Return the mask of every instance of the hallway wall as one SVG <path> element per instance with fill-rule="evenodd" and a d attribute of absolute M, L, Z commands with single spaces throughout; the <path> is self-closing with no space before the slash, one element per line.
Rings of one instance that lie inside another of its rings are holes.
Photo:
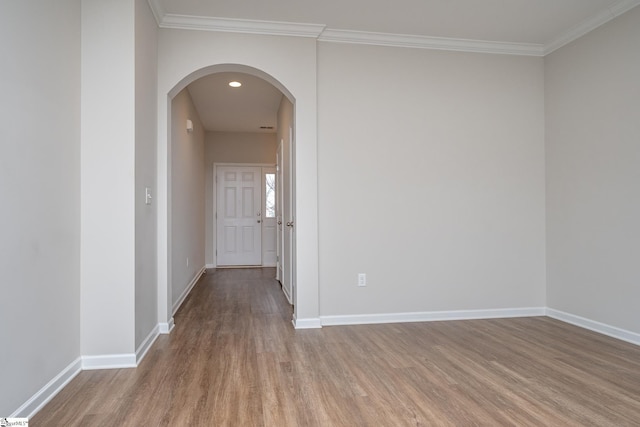
<path fill-rule="evenodd" d="M 204 197 L 205 181 L 204 142 L 205 132 L 188 90 L 184 89 L 172 100 L 171 146 L 171 242 L 172 306 L 180 301 L 188 287 L 205 265 L 205 206 Z M 187 118 L 193 122 L 193 132 L 189 133 L 186 129 Z"/>

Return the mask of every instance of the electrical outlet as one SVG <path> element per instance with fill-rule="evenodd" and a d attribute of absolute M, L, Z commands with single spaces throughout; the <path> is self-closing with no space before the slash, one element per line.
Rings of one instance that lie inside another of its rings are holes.
<path fill-rule="evenodd" d="M 363 287 L 366 286 L 366 274 L 364 273 L 359 273 L 358 276 L 358 285 L 359 287 Z"/>

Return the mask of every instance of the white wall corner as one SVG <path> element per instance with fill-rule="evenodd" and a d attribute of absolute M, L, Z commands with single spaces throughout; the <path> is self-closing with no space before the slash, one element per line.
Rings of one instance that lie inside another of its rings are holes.
<path fill-rule="evenodd" d="M 294 316 L 292 322 L 295 329 L 317 329 L 322 328 L 322 326 L 320 318 L 314 318 L 298 319 Z"/>
<path fill-rule="evenodd" d="M 8 417 L 15 418 L 31 418 L 68 384 L 74 378 L 82 371 L 82 362 L 80 356 L 74 361 L 72 362 L 21 406 L 12 414 Z"/>
<path fill-rule="evenodd" d="M 160 335 L 161 334 L 169 334 L 173 329 L 175 325 L 173 316 L 167 323 L 159 323 L 158 326 Z"/>
<path fill-rule="evenodd" d="M 188 285 L 180 296 L 174 304 L 173 303 L 172 315 L 175 315 L 178 310 L 183 303 L 186 299 L 193 288 L 205 272 L 207 268 L 203 266 L 194 276 Z"/>
<path fill-rule="evenodd" d="M 631 343 L 636 345 L 640 345 L 640 334 L 602 323 L 558 310 L 547 308 L 546 311 L 546 315 L 554 319 L 580 327 L 614 338 Z"/>
<path fill-rule="evenodd" d="M 138 365 L 146 355 L 148 351 L 160 334 L 160 325 L 158 324 L 154 328 L 140 345 L 136 352 L 136 365 Z"/>
<path fill-rule="evenodd" d="M 166 12 L 163 6 L 162 1 L 163 0 L 148 0 L 149 5 L 151 9 L 157 23 L 159 25 L 161 24 L 163 19 L 166 14 Z"/>
<path fill-rule="evenodd" d="M 137 367 L 136 358 L 136 354 L 129 354 L 97 355 L 89 356 L 82 356 L 82 369 L 85 370 L 112 369 L 133 368 Z"/>
<path fill-rule="evenodd" d="M 402 323 L 453 320 L 472 320 L 502 318 L 529 317 L 545 316 L 545 307 L 527 307 L 525 308 L 503 309 L 473 310 L 439 311 L 427 312 L 389 313 L 381 314 L 349 315 L 320 316 L 322 326 L 352 325 L 369 324 Z"/>

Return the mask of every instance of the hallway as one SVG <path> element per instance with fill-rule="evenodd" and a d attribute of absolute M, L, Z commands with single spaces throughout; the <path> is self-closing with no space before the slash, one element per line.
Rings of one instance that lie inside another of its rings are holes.
<path fill-rule="evenodd" d="M 287 304 L 272 268 L 211 270 L 200 281 L 175 317 L 176 327 L 170 335 L 161 335 L 137 369 L 83 371 L 29 423 L 33 426 L 331 426 L 486 425 L 631 425 L 640 423 L 640 348 L 544 317 L 530 318 L 332 327 L 317 330 L 294 330 L 291 323 L 292 308 Z"/>

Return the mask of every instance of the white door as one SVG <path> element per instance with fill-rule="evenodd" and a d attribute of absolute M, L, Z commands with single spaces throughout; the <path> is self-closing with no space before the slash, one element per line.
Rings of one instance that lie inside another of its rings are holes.
<path fill-rule="evenodd" d="M 262 168 L 262 260 L 262 266 L 275 267 L 277 262 L 277 242 L 276 205 L 276 168 Z"/>
<path fill-rule="evenodd" d="M 221 266 L 256 265 L 261 265 L 262 261 L 261 229 L 262 215 L 261 201 L 262 197 L 261 185 L 262 181 L 261 167 L 251 167 L 219 166 L 216 171 L 217 191 L 217 210 L 216 214 L 217 222 L 217 264 Z"/>
<path fill-rule="evenodd" d="M 288 189 L 284 205 L 285 207 L 285 216 L 287 219 L 285 237 L 285 258 L 286 256 L 285 274 L 288 278 L 288 284 L 290 292 L 290 300 L 295 306 L 296 294 L 296 260 L 295 256 L 296 250 L 295 223 L 295 178 L 295 159 L 293 135 L 293 129 L 289 127 L 288 153 L 287 158 L 288 172 L 285 178 Z"/>
<path fill-rule="evenodd" d="M 284 143 L 282 139 L 281 139 L 276 152 L 277 161 L 276 172 L 277 173 L 276 180 L 276 205 L 277 241 L 277 263 L 276 278 L 282 283 L 284 282 L 283 273 L 283 249 L 284 241 L 283 218 L 283 164 L 282 166 L 283 158 L 283 147 Z"/>
<path fill-rule="evenodd" d="M 281 282 L 285 293 L 290 303 L 294 304 L 295 299 L 293 279 L 292 259 L 293 253 L 293 230 L 294 226 L 293 209 L 293 184 L 292 180 L 293 168 L 292 157 L 291 130 L 283 141 L 282 156 L 282 186 L 283 190 L 282 207 L 282 221 L 283 225 L 282 238 L 282 255 L 281 260 L 282 274 L 282 278 Z"/>

